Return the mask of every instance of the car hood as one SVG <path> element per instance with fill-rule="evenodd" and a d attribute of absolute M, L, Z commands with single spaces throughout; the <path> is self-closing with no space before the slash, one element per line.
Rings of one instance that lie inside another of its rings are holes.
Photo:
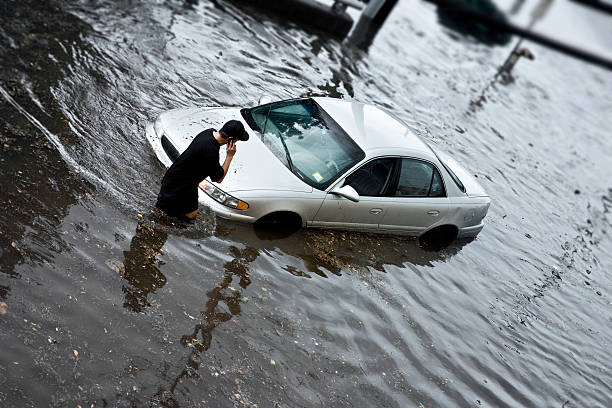
<path fill-rule="evenodd" d="M 184 151 L 198 133 L 209 128 L 219 129 L 226 122 L 231 119 L 240 120 L 249 134 L 249 140 L 237 142 L 237 151 L 231 164 L 228 173 L 222 183 L 217 183 L 222 190 L 231 193 L 245 191 L 259 190 L 312 192 L 313 188 L 302 181 L 289 170 L 264 144 L 259 133 L 253 131 L 243 119 L 239 108 L 189 108 L 175 110 L 163 113 L 160 117 L 162 128 L 165 134 L 180 152 Z M 221 164 L 225 159 L 226 147 L 222 146 L 219 153 Z"/>

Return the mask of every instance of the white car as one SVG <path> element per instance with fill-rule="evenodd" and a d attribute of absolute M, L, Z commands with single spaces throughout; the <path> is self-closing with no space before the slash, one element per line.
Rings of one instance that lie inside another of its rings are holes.
<path fill-rule="evenodd" d="M 240 119 L 250 136 L 249 141 L 237 143 L 237 152 L 222 185 L 205 180 L 200 185 L 199 200 L 222 218 L 251 223 L 290 223 L 309 228 L 326 228 L 413 235 L 422 237 L 426 234 L 444 237 L 450 241 L 458 237 L 474 237 L 481 231 L 491 200 L 478 182 L 453 159 L 431 148 L 412 133 L 404 123 L 380 108 L 367 104 L 330 98 L 313 97 L 268 103 L 252 108 L 198 107 L 172 110 L 161 114 L 155 122 L 147 125 L 146 136 L 160 161 L 167 167 L 185 149 L 199 132 L 208 128 L 218 129 L 229 119 Z"/>

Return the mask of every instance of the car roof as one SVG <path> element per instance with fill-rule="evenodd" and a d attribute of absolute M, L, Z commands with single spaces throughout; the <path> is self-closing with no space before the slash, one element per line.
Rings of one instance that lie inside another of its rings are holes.
<path fill-rule="evenodd" d="M 364 103 L 324 97 L 314 97 L 313 99 L 342 127 L 361 148 L 367 152 L 375 150 L 380 152 L 386 150 L 394 151 L 401 150 L 408 150 L 416 154 L 429 158 L 434 157 L 433 151 L 420 139 L 402 122 L 385 111 L 375 106 Z"/>

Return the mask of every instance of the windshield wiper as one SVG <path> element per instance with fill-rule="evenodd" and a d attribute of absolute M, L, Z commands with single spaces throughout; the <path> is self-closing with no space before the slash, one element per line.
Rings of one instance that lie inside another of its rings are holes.
<path fill-rule="evenodd" d="M 264 137 L 267 124 L 268 118 L 270 114 L 271 110 L 271 107 L 268 108 L 270 109 L 268 109 L 264 123 L 264 126 L 262 132 L 262 137 L 263 135 Z"/>
<path fill-rule="evenodd" d="M 286 155 L 287 162 L 290 170 L 291 171 L 293 172 L 293 166 L 289 152 L 285 142 L 282 136 L 279 134 L 278 136 L 284 148 Z M 271 107 L 270 107 L 267 112 L 262 133 L 262 137 L 265 137 L 265 132 L 269 116 L 271 111 Z"/>
<path fill-rule="evenodd" d="M 293 172 L 293 166 L 291 158 L 286 144 L 283 137 L 279 135 L 279 137 L 282 143 L 286 153 L 286 157 L 288 162 L 289 169 Z"/>

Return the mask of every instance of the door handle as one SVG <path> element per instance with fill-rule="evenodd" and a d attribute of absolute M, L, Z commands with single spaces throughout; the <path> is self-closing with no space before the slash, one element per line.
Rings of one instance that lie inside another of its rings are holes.
<path fill-rule="evenodd" d="M 439 211 L 435 210 L 431 210 L 426 213 L 431 216 L 436 217 L 440 214 Z"/>
<path fill-rule="evenodd" d="M 376 215 L 380 214 L 382 211 L 382 209 L 378 208 L 374 208 L 370 210 L 370 213 Z"/>

